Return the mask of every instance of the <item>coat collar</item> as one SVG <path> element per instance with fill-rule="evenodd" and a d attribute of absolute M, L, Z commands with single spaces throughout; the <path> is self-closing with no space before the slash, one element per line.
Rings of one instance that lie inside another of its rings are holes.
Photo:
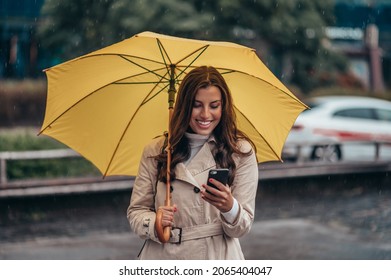
<path fill-rule="evenodd" d="M 198 174 L 210 169 L 216 167 L 216 163 L 214 159 L 213 155 L 211 151 L 216 142 L 216 141 L 213 135 L 209 137 L 209 138 L 199 151 L 189 163 L 186 167 L 183 163 L 177 164 L 175 172 L 176 174 L 176 179 L 179 180 L 185 181 L 193 185 L 199 186 L 206 182 L 198 182 L 196 179 Z"/>

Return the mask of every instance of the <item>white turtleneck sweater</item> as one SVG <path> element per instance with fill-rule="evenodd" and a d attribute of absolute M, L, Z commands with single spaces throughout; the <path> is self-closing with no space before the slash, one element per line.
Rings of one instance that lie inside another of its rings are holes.
<path fill-rule="evenodd" d="M 184 164 L 187 166 L 188 164 L 201 149 L 203 145 L 204 145 L 209 138 L 209 135 L 202 135 L 191 133 L 186 132 L 185 135 L 188 139 L 191 150 L 191 154 L 189 158 Z M 234 198 L 233 206 L 230 211 L 223 213 L 224 212 L 221 213 L 224 217 L 229 223 L 233 223 L 238 213 L 239 209 L 238 203 L 236 199 Z"/>
<path fill-rule="evenodd" d="M 191 154 L 189 158 L 184 164 L 187 166 L 188 164 L 201 149 L 202 147 L 206 142 L 209 138 L 209 135 L 203 135 L 191 133 L 186 132 L 185 135 L 188 138 L 190 147 L 191 149 Z"/>

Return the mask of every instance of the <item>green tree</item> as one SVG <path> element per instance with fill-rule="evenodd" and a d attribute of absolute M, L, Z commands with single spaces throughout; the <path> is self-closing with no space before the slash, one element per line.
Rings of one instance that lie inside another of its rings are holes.
<path fill-rule="evenodd" d="M 124 0 L 69 0 L 65 1 L 53 0 L 46 0 L 41 12 L 43 19 L 38 31 L 43 47 L 50 51 L 62 61 L 81 55 L 124 39 L 146 30 L 179 36 L 193 36 L 212 23 L 212 15 L 207 13 L 197 13 L 192 4 L 179 0 L 138 0 L 134 1 Z"/>
<path fill-rule="evenodd" d="M 325 48 L 323 43 L 325 39 L 324 27 L 334 24 L 333 10 L 334 6 L 333 0 L 314 1 L 310 0 L 264 0 L 260 1 L 252 0 L 218 0 L 219 4 L 215 5 L 216 25 L 214 31 L 228 39 L 234 40 L 257 48 L 257 42 L 261 48 L 265 46 L 269 50 L 262 49 L 258 51 L 270 68 L 279 74 L 289 74 L 289 82 L 297 84 L 306 92 L 322 84 L 323 71 L 344 71 L 347 66 L 343 57 Z M 279 73 L 278 69 L 283 69 L 287 61 L 291 66 L 291 73 Z M 198 3 L 199 8 L 207 6 Z"/>

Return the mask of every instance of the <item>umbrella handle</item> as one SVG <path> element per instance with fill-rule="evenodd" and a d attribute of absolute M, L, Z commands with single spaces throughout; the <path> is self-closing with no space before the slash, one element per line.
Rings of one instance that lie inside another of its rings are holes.
<path fill-rule="evenodd" d="M 156 215 L 155 225 L 155 229 L 157 234 L 157 236 L 160 242 L 165 243 L 170 239 L 171 233 L 171 227 L 168 226 L 163 228 L 162 222 L 163 212 L 162 210 L 158 209 Z"/>
<path fill-rule="evenodd" d="M 167 226 L 163 228 L 162 221 L 163 215 L 163 211 L 159 208 L 156 213 L 155 225 L 155 229 L 159 240 L 160 242 L 165 243 L 170 239 L 171 235 L 171 227 Z M 168 142 L 167 164 L 167 171 L 166 169 L 167 175 L 166 189 L 165 198 L 165 206 L 170 206 L 171 204 L 171 191 L 170 174 L 171 154 L 169 140 Z"/>
<path fill-rule="evenodd" d="M 165 243 L 170 239 L 171 235 L 171 227 L 169 226 L 163 227 L 162 223 L 163 215 L 163 211 L 159 208 L 156 213 L 155 225 L 155 229 L 157 234 L 157 236 L 160 242 Z M 166 184 L 166 195 L 165 206 L 170 206 L 171 204 L 170 181 L 169 182 L 170 178 L 169 172 L 167 172 L 168 180 Z M 168 156 L 168 162 L 171 162 L 171 156 Z"/>

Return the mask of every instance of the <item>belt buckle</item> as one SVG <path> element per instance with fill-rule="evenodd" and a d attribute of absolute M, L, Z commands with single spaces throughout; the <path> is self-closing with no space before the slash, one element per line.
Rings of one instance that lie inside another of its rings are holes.
<path fill-rule="evenodd" d="M 175 242 L 171 242 L 174 244 L 181 244 L 182 238 L 182 228 L 180 227 L 172 227 L 172 230 L 179 230 L 178 237 L 179 235 L 179 241 Z"/>

